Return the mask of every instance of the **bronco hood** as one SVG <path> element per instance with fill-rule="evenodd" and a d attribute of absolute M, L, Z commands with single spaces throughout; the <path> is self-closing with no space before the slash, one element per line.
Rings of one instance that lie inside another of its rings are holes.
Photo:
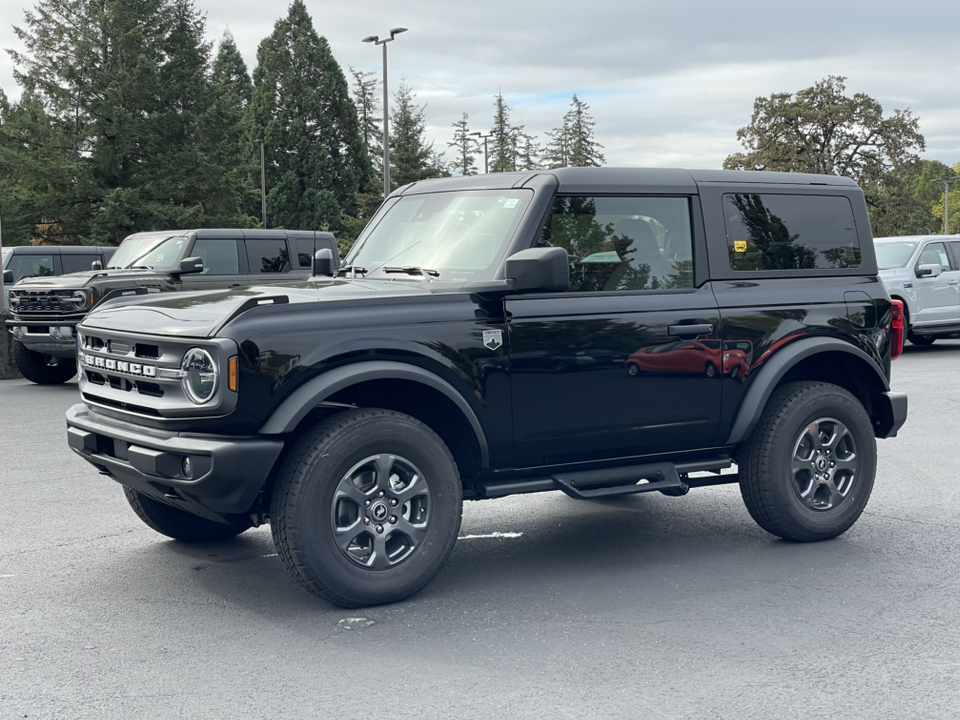
<path fill-rule="evenodd" d="M 93 279 L 119 278 L 135 280 L 140 277 L 156 277 L 161 271 L 139 268 L 137 269 L 121 269 L 91 270 L 57 276 L 37 276 L 23 279 L 16 283 L 16 290 L 68 290 L 86 287 Z"/>
<path fill-rule="evenodd" d="M 262 306 L 282 304 L 336 302 L 388 296 L 409 296 L 429 294 L 429 290 L 417 284 L 403 282 L 348 279 L 347 278 L 263 286 L 255 286 L 212 291 L 148 294 L 113 299 L 96 308 L 83 320 L 81 327 L 156 335 L 191 337 L 212 337 L 233 318 Z"/>

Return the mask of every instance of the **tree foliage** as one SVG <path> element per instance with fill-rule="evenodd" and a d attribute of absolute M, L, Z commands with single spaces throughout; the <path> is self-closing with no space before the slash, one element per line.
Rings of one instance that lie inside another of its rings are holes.
<path fill-rule="evenodd" d="M 252 132 L 265 143 L 267 187 L 267 220 L 270 225 L 296 229 L 328 228 L 335 232 L 344 231 L 348 218 L 358 215 L 357 194 L 371 183 L 372 170 L 346 80 L 325 39 L 317 34 L 303 0 L 293 0 L 286 17 L 277 21 L 272 34 L 261 42 L 257 52 L 257 65 L 253 76 L 254 89 L 250 109 Z"/>
<path fill-rule="evenodd" d="M 417 104 L 411 87 L 402 79 L 394 97 L 394 108 L 391 114 L 390 152 L 391 172 L 391 190 L 418 180 L 447 175 L 443 160 L 426 138 L 425 107 Z"/>
<path fill-rule="evenodd" d="M 479 150 L 479 142 L 470 135 L 468 113 L 463 112 L 460 120 L 452 124 L 454 131 L 454 140 L 447 143 L 448 147 L 454 148 L 455 158 L 451 164 L 451 168 L 461 175 L 472 175 L 477 174 L 477 170 L 475 157 Z"/>
<path fill-rule="evenodd" d="M 383 183 L 383 142 L 382 108 L 378 96 L 378 88 L 380 84 L 373 71 L 359 71 L 351 67 L 350 71 L 354 80 L 353 91 L 353 98 L 357 109 L 360 131 L 374 174 L 372 181 L 381 188 Z"/>
<path fill-rule="evenodd" d="M 794 93 L 779 93 L 756 99 L 750 123 L 736 132 L 745 151 L 728 156 L 724 163 L 727 169 L 785 171 L 840 175 L 852 178 L 863 188 L 870 209 L 875 234 L 891 231 L 905 232 L 920 231 L 927 221 L 916 197 L 916 181 L 922 170 L 918 153 L 926 148 L 917 120 L 909 110 L 896 110 L 886 117 L 879 102 L 863 93 L 846 96 L 845 77 L 829 76 L 810 87 Z"/>
<path fill-rule="evenodd" d="M 599 167 L 605 163 L 605 158 L 601 151 L 603 146 L 593 138 L 595 122 L 589 111 L 589 105 L 580 99 L 574 93 L 569 111 L 564 116 L 561 126 L 547 133 L 549 141 L 544 151 L 543 162 L 548 167 Z"/>

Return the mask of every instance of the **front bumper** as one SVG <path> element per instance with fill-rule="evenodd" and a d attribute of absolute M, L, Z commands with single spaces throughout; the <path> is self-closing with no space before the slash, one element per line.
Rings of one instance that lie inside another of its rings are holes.
<path fill-rule="evenodd" d="M 9 331 L 16 341 L 20 343 L 29 350 L 59 358 L 73 358 L 77 356 L 75 328 L 78 320 L 64 321 L 26 321 L 13 319 L 8 322 Z"/>
<path fill-rule="evenodd" d="M 283 448 L 283 439 L 263 439 L 259 437 L 202 436 L 152 429 L 92 413 L 84 404 L 76 404 L 66 413 L 68 442 L 71 448 L 100 471 L 122 484 L 159 501 L 212 520 L 224 520 L 251 510 Z"/>

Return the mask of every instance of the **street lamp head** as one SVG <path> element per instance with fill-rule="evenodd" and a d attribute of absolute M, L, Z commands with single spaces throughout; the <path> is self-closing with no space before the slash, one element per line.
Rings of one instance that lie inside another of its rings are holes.
<path fill-rule="evenodd" d="M 379 39 L 379 38 L 380 37 L 371 35 L 366 37 L 362 40 L 362 42 L 367 43 L 372 42 L 376 43 Z"/>
<path fill-rule="evenodd" d="M 409 29 L 405 28 L 399 27 L 397 28 L 391 29 L 390 34 L 392 39 L 395 35 L 408 31 L 407 30 Z"/>

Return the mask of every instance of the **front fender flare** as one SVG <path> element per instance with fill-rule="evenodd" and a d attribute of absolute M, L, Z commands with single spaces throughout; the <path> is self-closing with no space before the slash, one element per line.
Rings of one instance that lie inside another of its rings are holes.
<path fill-rule="evenodd" d="M 725 444 L 734 445 L 749 437 L 774 389 L 787 372 L 799 362 L 811 356 L 822 353 L 838 351 L 850 354 L 865 362 L 875 372 L 885 391 L 889 391 L 889 385 L 885 374 L 875 360 L 854 345 L 834 338 L 815 337 L 799 339 L 783 347 L 768 361 L 759 370 L 744 398 Z"/>
<path fill-rule="evenodd" d="M 292 432 L 306 415 L 321 402 L 343 389 L 358 383 L 372 380 L 397 379 L 418 382 L 442 393 L 462 412 L 472 429 L 479 446 L 483 467 L 489 466 L 489 454 L 488 445 L 481 425 L 474 411 L 463 397 L 450 383 L 431 372 L 418 366 L 393 361 L 368 361 L 341 366 L 320 374 L 305 383 L 281 403 L 259 430 L 261 435 L 279 435 Z"/>

